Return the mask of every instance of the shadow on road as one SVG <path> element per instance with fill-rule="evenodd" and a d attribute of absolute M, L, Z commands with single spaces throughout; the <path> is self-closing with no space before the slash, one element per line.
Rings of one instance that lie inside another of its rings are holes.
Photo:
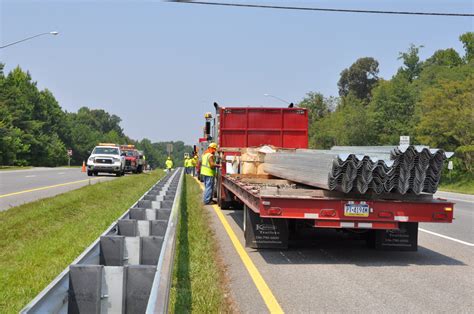
<path fill-rule="evenodd" d="M 333 229 L 324 229 L 308 228 L 301 230 L 291 239 L 287 250 L 268 250 L 262 249 L 255 251 L 263 257 L 267 263 L 274 264 L 349 264 L 364 267 L 385 267 L 396 266 L 425 265 L 440 266 L 444 265 L 467 266 L 466 264 L 458 260 L 434 251 L 422 246 L 418 246 L 418 252 L 386 251 L 375 250 L 367 247 L 366 243 L 361 234 L 343 232 Z M 243 215 L 242 211 L 224 211 L 225 214 L 233 219 L 242 231 L 243 229 Z"/>
<path fill-rule="evenodd" d="M 91 175 L 90 178 L 97 177 L 116 177 L 116 175 L 115 174 L 103 173 L 99 173 L 99 174 L 92 176 Z M 87 174 L 85 174 L 88 178 Z"/>

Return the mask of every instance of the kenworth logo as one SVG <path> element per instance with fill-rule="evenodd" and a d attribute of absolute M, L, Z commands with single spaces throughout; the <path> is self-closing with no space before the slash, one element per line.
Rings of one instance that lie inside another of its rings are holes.
<path fill-rule="evenodd" d="M 277 227 L 273 225 L 269 224 L 257 224 L 256 226 L 256 230 L 259 231 L 276 231 L 277 229 Z"/>

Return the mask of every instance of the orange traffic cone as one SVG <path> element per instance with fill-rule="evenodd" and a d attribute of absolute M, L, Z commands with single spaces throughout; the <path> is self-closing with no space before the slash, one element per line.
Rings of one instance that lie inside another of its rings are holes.
<path fill-rule="evenodd" d="M 83 161 L 81 172 L 86 172 L 86 168 L 85 161 Z"/>

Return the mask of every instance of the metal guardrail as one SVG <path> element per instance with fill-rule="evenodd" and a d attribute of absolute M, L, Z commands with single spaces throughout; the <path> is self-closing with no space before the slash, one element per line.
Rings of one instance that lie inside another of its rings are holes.
<path fill-rule="evenodd" d="M 184 171 L 180 168 L 161 179 L 154 185 L 77 258 L 40 293 L 27 305 L 22 309 L 21 313 L 162 313 L 167 312 L 173 266 L 177 227 L 183 186 Z"/>
<path fill-rule="evenodd" d="M 146 311 L 147 314 L 156 313 L 168 313 L 169 296 L 172 280 L 173 267 L 176 243 L 176 233 L 181 205 L 181 194 L 183 187 L 183 178 L 181 178 L 177 189 L 171 214 L 169 220 L 167 230 L 163 242 L 163 246 L 158 263 L 157 268 Z M 182 171 L 181 176 L 184 177 L 184 171 Z"/>

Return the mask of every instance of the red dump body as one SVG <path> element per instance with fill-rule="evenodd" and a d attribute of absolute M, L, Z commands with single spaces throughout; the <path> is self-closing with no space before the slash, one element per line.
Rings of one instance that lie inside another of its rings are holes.
<path fill-rule="evenodd" d="M 219 124 L 218 141 L 219 147 L 233 148 L 254 147 L 265 145 L 272 145 L 277 147 L 290 148 L 308 148 L 308 114 L 306 109 L 296 108 L 239 108 L 233 107 L 231 108 L 220 108 L 218 120 Z"/>

